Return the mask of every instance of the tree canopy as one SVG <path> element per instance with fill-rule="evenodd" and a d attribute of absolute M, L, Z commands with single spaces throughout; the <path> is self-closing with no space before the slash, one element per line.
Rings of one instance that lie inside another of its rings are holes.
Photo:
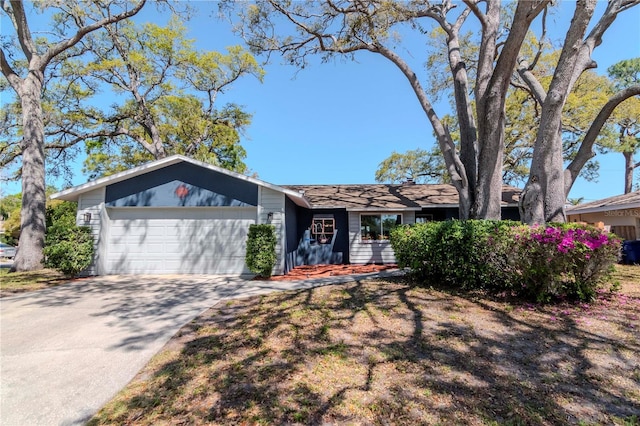
<path fill-rule="evenodd" d="M 505 110 L 507 96 L 515 71 L 536 101 L 540 118 L 536 129 L 529 177 L 522 198 L 522 214 L 527 222 L 563 221 L 566 195 L 576 177 L 592 156 L 593 145 L 604 123 L 617 104 L 635 93 L 635 88 L 611 97 L 597 115 L 596 122 L 577 143 L 575 155 L 565 172 L 564 165 L 561 123 L 568 96 L 581 74 L 595 65 L 590 55 L 602 40 L 602 36 L 618 15 L 639 3 L 631 0 L 611 0 L 599 17 L 595 16 L 596 0 L 576 2 L 573 17 L 557 60 L 544 75 L 552 76 L 545 87 L 537 70 L 544 43 L 528 48 L 523 48 L 530 35 L 531 24 L 540 16 L 541 28 L 540 40 L 545 40 L 546 17 L 551 1 L 521 1 L 504 6 L 496 0 L 454 2 L 449 0 L 408 2 L 371 0 L 354 2 L 348 0 L 295 2 L 268 0 L 246 6 L 242 13 L 242 33 L 254 51 L 266 53 L 279 52 L 287 63 L 303 68 L 308 65 L 310 57 L 319 55 L 324 61 L 338 56 L 352 58 L 359 52 L 375 53 L 390 61 L 406 78 L 434 131 L 450 177 L 459 192 L 460 217 L 499 218 L 501 200 L 506 121 Z M 403 43 L 403 35 L 425 38 L 428 45 L 434 30 L 444 35 L 434 53 L 445 59 L 460 134 L 457 146 L 442 117 L 435 109 L 432 95 L 422 82 L 442 78 L 442 72 L 427 79 L 414 64 L 415 57 L 424 58 L 427 50 L 413 51 Z M 468 63 L 463 47 L 469 36 L 461 31 L 464 24 L 472 21 L 479 27 L 473 64 Z"/>
<path fill-rule="evenodd" d="M 32 9 L 27 13 L 23 0 L 2 1 L 2 10 L 11 21 L 13 34 L 3 33 L 3 43 L 0 49 L 0 69 L 5 80 L 1 88 L 10 87 L 19 99 L 21 117 L 8 125 L 13 134 L 20 134 L 18 154 L 21 158 L 22 193 L 20 242 L 18 251 L 12 267 L 13 271 L 37 270 L 43 266 L 43 252 L 45 233 L 45 116 L 46 110 L 43 106 L 43 94 L 50 72 L 69 59 L 84 53 L 77 45 L 85 37 L 109 24 L 130 18 L 141 10 L 147 0 L 133 2 L 122 0 L 75 2 L 71 1 L 50 3 L 40 2 L 28 4 Z M 53 24 L 46 35 L 35 38 L 30 28 L 29 12 L 42 13 L 46 11 L 53 14 Z M 3 155 L 10 145 L 4 142 L 0 146 Z"/>

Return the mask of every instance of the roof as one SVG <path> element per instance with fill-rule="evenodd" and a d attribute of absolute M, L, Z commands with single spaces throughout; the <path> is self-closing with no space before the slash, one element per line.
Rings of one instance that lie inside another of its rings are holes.
<path fill-rule="evenodd" d="M 600 212 L 611 210 L 619 210 L 636 208 L 640 208 L 640 191 L 636 191 L 630 193 L 606 198 L 574 206 L 567 208 L 566 213 L 570 215 L 575 214 L 580 214 Z"/>
<path fill-rule="evenodd" d="M 67 189 L 52 195 L 51 198 L 76 202 L 82 194 L 120 182 L 176 164 L 184 162 L 246 181 L 283 193 L 299 206 L 310 208 L 344 208 L 348 210 L 420 210 L 425 207 L 458 207 L 458 193 L 454 186 L 449 184 L 358 184 L 336 185 L 288 185 L 278 186 L 250 177 L 180 155 L 176 155 L 151 162 L 128 170 Z M 503 190 L 502 206 L 517 206 L 520 189 L 504 185 Z"/>
<path fill-rule="evenodd" d="M 419 210 L 425 207 L 458 207 L 458 193 L 454 186 L 449 184 L 353 184 L 351 185 L 284 185 L 288 189 L 302 193 L 314 208 L 344 208 L 348 210 Z M 502 206 L 517 206 L 521 189 L 504 185 Z"/>
<path fill-rule="evenodd" d="M 294 191 L 225 169 L 180 155 L 175 155 L 162 159 L 150 162 L 140 166 L 77 186 L 67 189 L 51 195 L 50 199 L 59 199 L 69 201 L 78 201 L 80 195 L 112 184 L 126 180 L 179 163 L 184 162 L 243 180 L 264 187 L 283 193 L 298 205 L 305 207 L 311 207 L 306 199 L 298 192 Z"/>

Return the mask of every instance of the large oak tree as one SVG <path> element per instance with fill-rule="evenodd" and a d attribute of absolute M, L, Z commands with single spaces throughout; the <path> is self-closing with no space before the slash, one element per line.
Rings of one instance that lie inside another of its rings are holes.
<path fill-rule="evenodd" d="M 21 127 L 22 138 L 20 147 L 22 186 L 21 232 L 18 252 L 11 270 L 22 271 L 41 269 L 43 262 L 43 252 L 45 232 L 45 144 L 42 96 L 46 70 L 52 64 L 79 53 L 74 49 L 84 37 L 108 24 L 128 19 L 138 13 L 145 4 L 146 0 L 132 2 L 124 0 L 78 2 L 74 1 L 27 3 L 27 7 L 55 14 L 56 21 L 46 39 L 33 37 L 29 23 L 29 14 L 25 9 L 25 2 L 21 0 L 2 0 L 2 10 L 10 19 L 19 48 L 11 51 L 4 44 L 0 50 L 0 66 L 3 75 L 19 98 L 22 112 Z"/>
<path fill-rule="evenodd" d="M 232 103 L 217 107 L 216 102 L 220 94 L 225 93 L 241 76 L 252 75 L 261 80 L 264 73 L 253 56 L 239 46 L 228 47 L 226 53 L 196 49 L 194 40 L 187 39 L 185 20 L 174 14 L 165 25 L 147 23 L 139 25 L 129 21 L 106 26 L 104 32 L 92 35 L 82 42 L 92 60 L 71 68 L 70 80 L 79 74 L 83 76 L 83 87 L 101 89 L 119 95 L 109 107 L 81 108 L 63 115 L 56 127 L 56 137 L 61 145 L 73 144 L 79 141 L 87 141 L 88 155 L 84 170 L 96 177 L 127 169 L 145 162 L 174 154 L 181 154 L 242 173 L 247 170 L 243 160 L 247 155 L 240 143 L 240 133 L 250 122 L 251 116 L 239 106 Z"/>
<path fill-rule="evenodd" d="M 521 48 L 535 19 L 550 6 L 550 0 L 520 1 L 507 14 L 498 0 L 466 0 L 462 3 L 446 0 L 434 2 L 422 0 L 408 2 L 373 0 L 354 1 L 342 0 L 294 2 L 275 0 L 265 0 L 248 6 L 243 15 L 243 32 L 250 46 L 261 52 L 280 52 L 289 63 L 303 68 L 311 55 L 320 55 L 325 59 L 338 55 L 353 55 L 357 52 L 366 51 L 380 55 L 394 64 L 406 78 L 433 128 L 449 174 L 459 193 L 460 218 L 499 218 L 502 186 L 502 173 L 505 136 L 505 101 L 515 68 L 541 106 L 539 127 L 536 136 L 530 174 L 522 199 L 522 216 L 529 224 L 564 219 L 564 203 L 575 178 L 593 155 L 592 149 L 600 129 L 617 104 L 635 93 L 631 87 L 607 102 L 584 138 L 571 164 L 564 171 L 561 122 L 566 99 L 581 73 L 596 66 L 590 56 L 618 14 L 638 4 L 638 0 L 611 0 L 603 14 L 593 21 L 596 0 L 581 0 L 576 3 L 575 12 L 547 90 L 536 77 L 537 51 L 531 57 L 521 54 Z M 412 56 L 424 57 L 424 52 L 411 52 L 402 44 L 400 35 L 409 31 L 413 35 L 429 37 L 435 26 L 445 34 L 439 53 L 446 58 L 451 79 L 456 114 L 459 125 L 459 153 L 449 130 L 437 112 L 419 77 L 419 71 L 410 65 Z M 469 69 L 461 54 L 461 27 L 473 17 L 479 29 L 474 85 L 469 78 Z"/>

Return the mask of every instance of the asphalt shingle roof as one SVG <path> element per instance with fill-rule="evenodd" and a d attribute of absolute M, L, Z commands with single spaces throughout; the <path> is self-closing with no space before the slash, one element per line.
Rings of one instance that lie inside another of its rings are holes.
<path fill-rule="evenodd" d="M 419 209 L 424 207 L 453 206 L 458 206 L 458 193 L 453 185 L 445 184 L 344 184 L 340 185 L 283 185 L 284 188 L 302 193 L 314 208 L 331 208 L 364 209 L 368 210 L 375 209 L 403 209 L 412 208 Z M 520 189 L 508 186 L 503 186 L 503 205 L 515 205 L 518 201 Z"/>
<path fill-rule="evenodd" d="M 606 198 L 570 207 L 567 209 L 567 213 L 572 213 L 574 214 L 584 210 L 589 210 L 605 208 L 612 209 L 621 208 L 640 207 L 640 191 L 636 191 L 630 193 Z"/>

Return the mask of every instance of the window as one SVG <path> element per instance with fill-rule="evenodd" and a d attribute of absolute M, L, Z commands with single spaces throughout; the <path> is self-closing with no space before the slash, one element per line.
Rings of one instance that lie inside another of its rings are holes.
<path fill-rule="evenodd" d="M 402 215 L 398 214 L 364 214 L 360 216 L 361 228 L 361 240 L 365 242 L 378 241 L 388 241 L 391 230 L 402 224 Z"/>
<path fill-rule="evenodd" d="M 433 215 L 431 214 L 418 213 L 417 215 L 416 213 L 415 223 L 426 223 L 432 221 L 433 221 Z"/>
<path fill-rule="evenodd" d="M 335 222 L 333 217 L 314 217 L 312 221 L 311 232 L 311 238 L 317 241 L 321 244 L 325 244 L 331 241 L 332 237 L 335 232 Z"/>

